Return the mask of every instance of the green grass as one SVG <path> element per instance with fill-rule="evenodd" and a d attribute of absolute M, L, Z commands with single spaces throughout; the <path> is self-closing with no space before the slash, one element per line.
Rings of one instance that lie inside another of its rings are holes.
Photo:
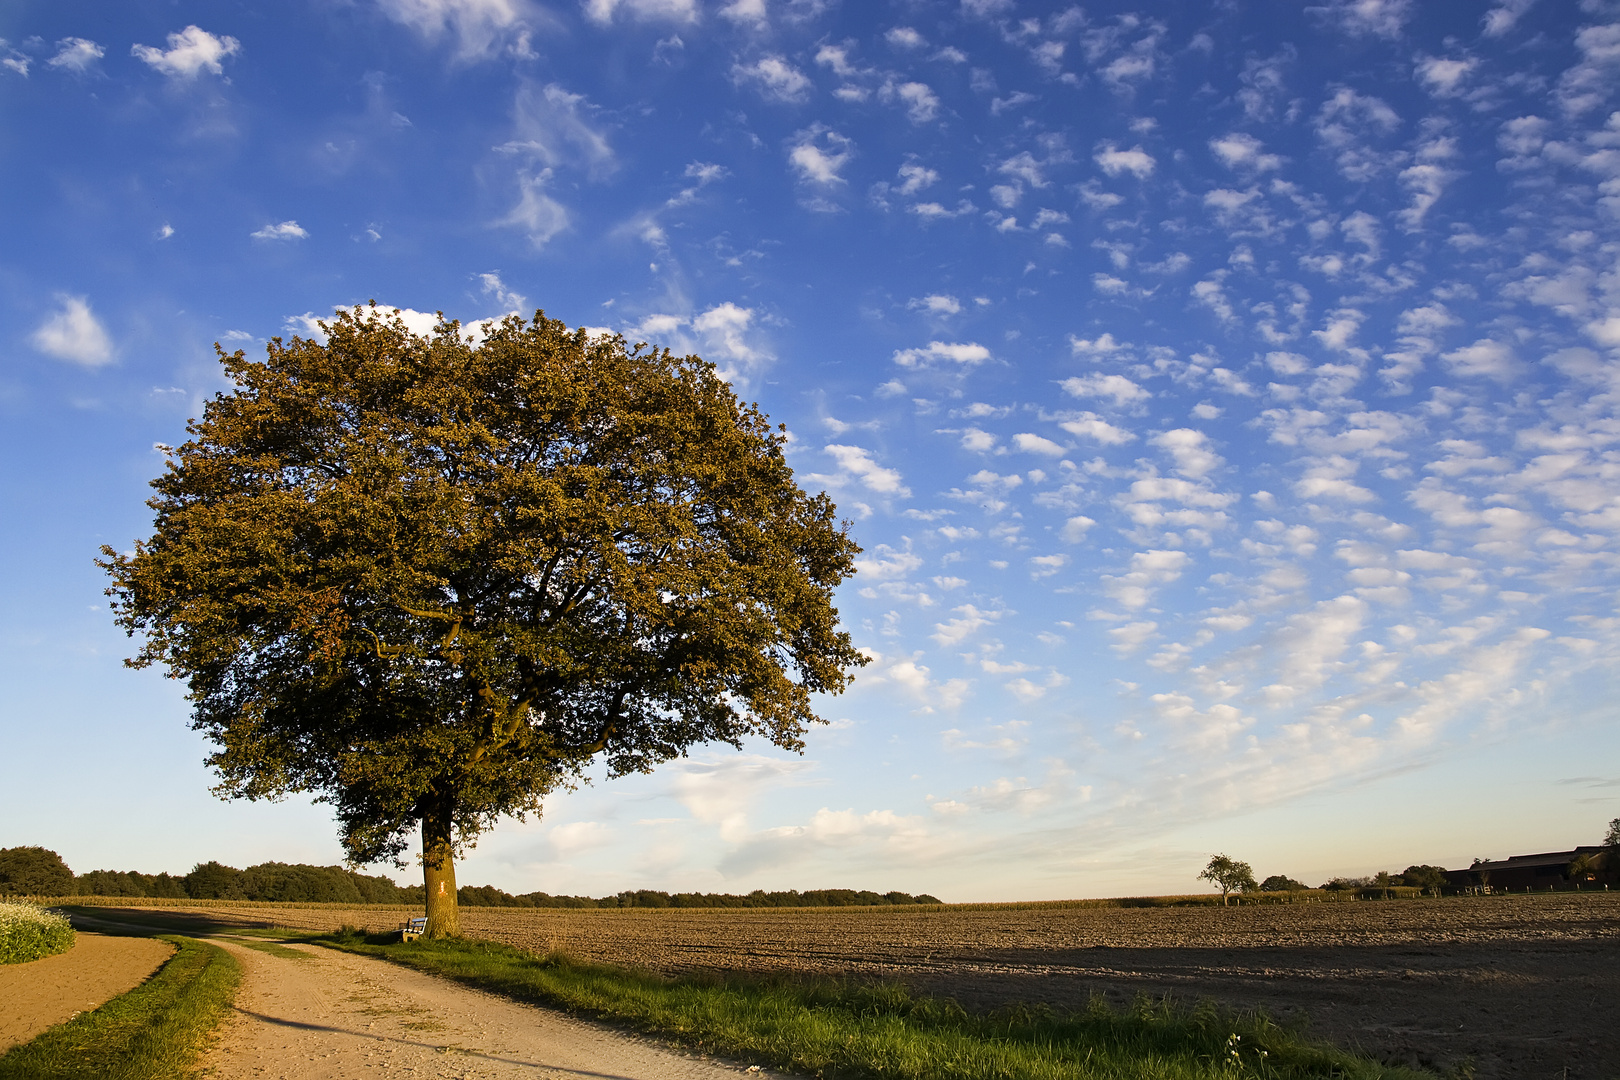
<path fill-rule="evenodd" d="M 240 966 L 229 954 L 215 946 L 186 937 L 165 935 L 161 939 L 176 945 L 177 951 L 147 982 L 99 1007 L 53 1028 L 0 1056 L 0 1080 L 49 1080 L 94 1077 L 104 1080 L 165 1080 L 192 1075 L 209 1036 L 231 1004 L 240 976 Z"/>
<path fill-rule="evenodd" d="M 0 964 L 24 963 L 67 951 L 75 944 L 76 933 L 67 919 L 58 913 L 26 901 L 0 900 Z"/>
<path fill-rule="evenodd" d="M 283 959 L 306 961 L 313 959 L 310 954 L 286 947 L 273 941 L 256 940 L 234 934 L 220 935 L 228 938 L 235 944 Z"/>
<path fill-rule="evenodd" d="M 819 1077 L 894 1080 L 1048 1080 L 1088 1078 L 1159 1080 L 1253 1077 L 1280 1080 L 1403 1078 L 1422 1075 L 1311 1042 L 1259 1015 L 1236 1015 L 1206 1005 L 1189 1011 L 1147 999 L 1118 1011 L 1098 997 L 1083 1011 L 1068 1013 L 1040 1007 L 1020 1007 L 983 1015 L 970 1014 L 952 1001 L 914 995 L 897 985 L 793 978 L 709 977 L 665 978 L 655 974 L 581 963 L 560 955 L 536 956 L 508 946 L 466 939 L 390 944 L 347 929 L 322 940 L 322 944 L 390 960 L 516 998 L 580 1013 L 671 1039 L 687 1047 Z"/>

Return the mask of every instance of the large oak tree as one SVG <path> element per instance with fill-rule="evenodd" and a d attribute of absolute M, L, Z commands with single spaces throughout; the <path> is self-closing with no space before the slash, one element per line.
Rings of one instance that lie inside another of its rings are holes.
<path fill-rule="evenodd" d="M 128 555 L 104 548 L 117 621 L 143 642 L 131 665 L 162 664 L 188 683 L 194 726 L 212 740 L 221 796 L 260 799 L 304 791 L 333 804 L 351 862 L 399 861 L 419 825 L 430 937 L 458 932 L 454 856 L 500 816 L 538 814 L 545 794 L 575 781 L 596 757 L 611 776 L 648 770 L 699 743 L 758 737 L 798 750 L 818 693 L 838 693 L 863 658 L 840 628 L 831 595 L 859 552 L 827 496 L 804 493 L 784 459 L 785 435 L 696 356 L 678 357 L 545 319 L 508 318 L 479 339 L 451 321 L 422 338 L 373 307 L 326 323 L 327 341 L 273 339 L 263 360 L 219 353 L 235 389 L 211 400 L 154 485 L 155 533 Z"/>

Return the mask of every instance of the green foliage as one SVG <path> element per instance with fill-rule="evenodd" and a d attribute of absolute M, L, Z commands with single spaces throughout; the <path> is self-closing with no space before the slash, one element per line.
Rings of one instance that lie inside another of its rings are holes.
<path fill-rule="evenodd" d="M 27 901 L 0 901 L 0 964 L 24 963 L 66 951 L 74 945 L 76 936 L 70 922 L 60 914 Z"/>
<path fill-rule="evenodd" d="M 168 1080 L 195 1075 L 196 1065 L 210 1035 L 231 1005 L 240 977 L 240 966 L 224 949 L 189 938 L 164 936 L 162 940 L 176 944 L 177 952 L 150 979 L 127 993 L 48 1031 L 0 1056 L 0 1080 L 75 1080 L 89 1076 L 103 1080 Z"/>
<path fill-rule="evenodd" d="M 183 878 L 175 878 L 165 873 L 156 875 L 100 870 L 78 876 L 75 889 L 79 895 L 209 899 L 242 899 L 258 901 L 319 902 L 362 904 L 400 904 L 421 901 L 421 889 L 403 888 L 384 876 L 360 874 L 339 866 L 320 867 L 304 864 L 265 863 L 239 870 L 213 861 L 199 865 Z"/>
<path fill-rule="evenodd" d="M 840 629 L 831 596 L 859 553 L 828 498 L 800 490 L 783 455 L 787 439 L 698 357 L 677 358 L 544 319 L 508 318 L 476 345 L 451 321 L 423 339 L 375 310 L 335 318 L 324 342 L 272 339 L 264 361 L 219 353 L 233 391 L 214 397 L 154 484 L 155 533 L 128 556 L 103 548 L 117 622 L 144 639 L 132 665 L 162 664 L 189 684 L 194 726 L 220 747 L 211 758 L 225 796 L 255 799 L 309 791 L 334 805 L 343 842 L 357 864 L 401 855 L 420 821 L 433 897 L 452 884 L 451 852 L 505 815 L 539 814 L 545 794 L 576 779 L 599 754 L 610 777 L 649 769 L 698 743 L 759 737 L 798 750 L 818 693 L 838 693 L 865 658 Z"/>
<path fill-rule="evenodd" d="M 1399 876 L 1402 884 L 1415 887 L 1434 896 L 1440 896 L 1448 881 L 1444 868 L 1435 865 L 1419 864 L 1407 867 Z"/>
<path fill-rule="evenodd" d="M 36 846 L 24 846 L 0 849 L 0 895 L 25 895 L 54 897 L 70 895 L 74 892 L 74 875 L 55 851 Z"/>
<path fill-rule="evenodd" d="M 1300 882 L 1285 875 L 1270 875 L 1259 884 L 1258 889 L 1261 893 L 1274 892 L 1287 892 L 1304 891 L 1308 887 Z"/>
<path fill-rule="evenodd" d="M 187 896 L 194 899 L 239 900 L 248 898 L 242 884 L 243 872 L 215 861 L 199 864 L 183 878 Z"/>
<path fill-rule="evenodd" d="M 165 872 L 153 875 L 133 871 L 123 872 L 107 870 L 97 870 L 76 876 L 76 894 L 82 895 L 169 898 L 184 898 L 188 896 L 184 881 Z"/>
<path fill-rule="evenodd" d="M 1254 1076 L 1277 1080 L 1403 1078 L 1417 1075 L 1309 1042 L 1259 1016 L 1235 1016 L 1208 1005 L 1189 1012 L 1145 998 L 1129 1009 L 1114 1010 L 1099 998 L 1077 1013 L 1024 1005 L 985 1015 L 970 1014 L 954 1001 L 914 995 L 898 985 L 734 976 L 696 976 L 672 979 L 645 972 L 582 964 L 559 955 L 539 957 L 506 946 L 464 939 L 383 946 L 356 932 L 330 940 L 336 947 L 386 958 L 512 997 L 586 1014 L 673 1039 L 693 1049 L 735 1057 L 803 1075 L 878 1078 L 882 1080 L 1114 1080 L 1205 1080 Z"/>
<path fill-rule="evenodd" d="M 1235 890 L 1253 891 L 1258 888 L 1250 864 L 1232 859 L 1224 854 L 1217 854 L 1212 857 L 1204 870 L 1198 875 L 1199 879 L 1210 881 L 1221 890 L 1223 904 L 1230 893 Z"/>

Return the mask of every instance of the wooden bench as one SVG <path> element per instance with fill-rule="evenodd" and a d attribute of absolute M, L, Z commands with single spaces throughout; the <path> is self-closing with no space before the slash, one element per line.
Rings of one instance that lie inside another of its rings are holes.
<path fill-rule="evenodd" d="M 418 939 L 425 930 L 427 920 L 425 916 L 411 919 L 401 925 L 400 929 L 402 936 L 402 941 L 409 942 Z"/>

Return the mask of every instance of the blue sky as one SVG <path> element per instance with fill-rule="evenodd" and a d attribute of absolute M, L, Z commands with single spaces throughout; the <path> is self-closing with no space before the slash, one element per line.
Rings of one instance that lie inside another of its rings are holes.
<path fill-rule="evenodd" d="M 1602 2 L 1042 5 L 1016 0 L 556 0 L 302 0 L 272 5 L 14 2 L 0 13 L 0 151 L 4 562 L 0 843 L 53 846 L 77 870 L 340 859 L 329 816 L 319 805 L 217 803 L 177 685 L 120 665 L 131 646 L 110 623 L 93 554 L 149 530 L 145 483 L 220 380 L 212 344 L 249 350 L 373 297 L 426 327 L 434 310 L 470 321 L 520 309 L 703 355 L 792 432 L 791 461 L 805 485 L 831 491 L 867 551 L 839 606 L 871 662 L 798 757 L 764 746 L 703 748 L 655 773 L 557 795 L 539 822 L 504 823 L 468 857 L 461 879 L 521 891 L 871 887 L 983 900 L 1185 891 L 1214 850 L 1307 879 L 1595 842 L 1620 807 L 1616 690 L 1620 429 L 1620 5 Z"/>

